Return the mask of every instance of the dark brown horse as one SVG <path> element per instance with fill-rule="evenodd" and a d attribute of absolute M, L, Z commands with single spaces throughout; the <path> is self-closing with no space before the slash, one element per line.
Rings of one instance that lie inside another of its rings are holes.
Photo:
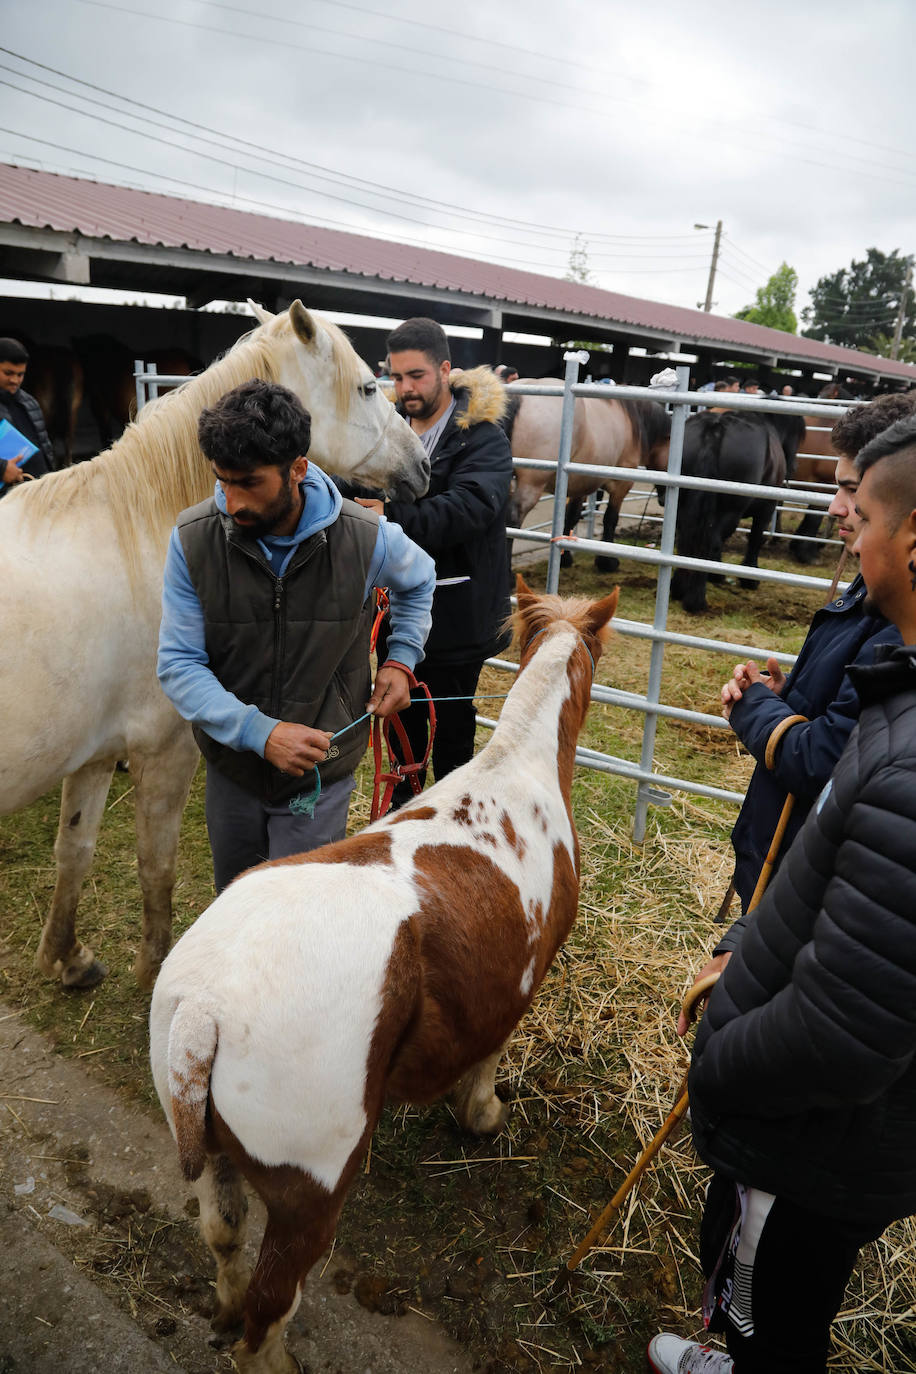
<path fill-rule="evenodd" d="M 643 465 L 657 472 L 667 470 L 670 418 L 662 404 L 652 401 L 576 397 L 574 411 L 571 459 L 575 463 L 636 468 Z M 513 458 L 556 460 L 559 452 L 562 396 L 513 396 L 504 424 L 511 441 Z M 580 517 L 583 498 L 603 486 L 609 494 L 603 525 L 603 540 L 612 542 L 622 502 L 633 481 L 615 481 L 576 473 L 569 475 L 568 500 L 564 532 L 568 534 Z M 514 489 L 510 497 L 508 520 L 510 525 L 518 528 L 543 494 L 555 490 L 555 474 L 550 470 L 516 468 Z M 618 566 L 617 558 L 598 554 L 594 562 L 600 571 L 614 571 Z"/>
<path fill-rule="evenodd" d="M 794 475 L 799 481 L 814 484 L 834 484 L 836 479 L 836 461 L 839 455 L 832 444 L 830 431 L 832 427 L 829 417 L 807 416 L 805 420 L 807 428 L 803 455 L 799 457 Z M 825 511 L 818 507 L 809 507 L 795 532 L 805 542 L 792 541 L 792 557 L 800 563 L 811 564 L 818 560 L 822 547 L 818 540 Z M 817 399 L 854 400 L 853 394 L 835 381 L 822 388 Z"/>
<path fill-rule="evenodd" d="M 189 376 L 204 370 L 202 361 L 180 348 L 133 350 L 112 336 L 101 334 L 84 337 L 76 341 L 75 346 L 84 369 L 86 395 L 98 429 L 102 448 L 107 448 L 119 437 L 136 412 L 135 359 L 141 359 L 147 364 L 154 364 L 161 375 Z M 171 388 L 164 386 L 159 390 L 162 395 Z"/>
<path fill-rule="evenodd" d="M 768 423 L 769 416 L 722 411 L 713 411 L 692 416 L 685 425 L 682 471 L 686 476 L 781 487 L 786 477 L 786 454 L 775 428 Z M 679 492 L 676 547 L 681 556 L 722 562 L 724 545 L 744 515 L 753 517 L 743 564 L 756 568 L 763 538 L 775 508 L 775 501 L 685 488 Z M 705 572 L 676 569 L 672 581 L 672 596 L 681 601 L 686 612 L 694 614 L 707 610 Z M 752 590 L 759 584 L 742 578 L 742 583 Z M 709 575 L 719 581 L 720 575 Z"/>

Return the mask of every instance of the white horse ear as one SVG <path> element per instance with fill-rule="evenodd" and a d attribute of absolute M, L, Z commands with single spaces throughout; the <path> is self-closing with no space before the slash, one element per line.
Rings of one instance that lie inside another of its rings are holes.
<path fill-rule="evenodd" d="M 295 333 L 302 343 L 309 345 L 313 343 L 317 331 L 315 322 L 312 316 L 299 299 L 295 299 L 289 307 L 289 318 Z"/>
<path fill-rule="evenodd" d="M 263 307 L 249 298 L 247 301 L 248 307 L 262 325 L 269 323 L 275 316 Z"/>

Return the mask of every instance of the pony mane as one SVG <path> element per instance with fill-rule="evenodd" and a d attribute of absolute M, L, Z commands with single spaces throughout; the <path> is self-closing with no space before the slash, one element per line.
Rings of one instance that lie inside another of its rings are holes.
<path fill-rule="evenodd" d="M 587 632 L 587 615 L 593 602 L 588 598 L 565 598 L 555 594 L 538 595 L 537 600 L 524 608 L 516 607 L 509 618 L 508 624 L 512 628 L 516 644 L 523 646 L 529 643 L 536 634 L 556 623 L 566 623 L 580 634 Z"/>
<path fill-rule="evenodd" d="M 71 513 L 98 503 L 108 507 L 131 584 L 139 586 L 143 548 L 150 535 L 165 535 L 180 511 L 201 501 L 211 494 L 214 480 L 197 442 L 197 422 L 201 410 L 217 401 L 226 392 L 256 376 L 267 381 L 276 381 L 272 343 L 277 331 L 272 322 L 243 336 L 202 374 L 145 406 L 112 447 L 89 461 L 53 473 L 10 494 L 21 504 L 21 520 L 50 526 L 63 512 Z"/>

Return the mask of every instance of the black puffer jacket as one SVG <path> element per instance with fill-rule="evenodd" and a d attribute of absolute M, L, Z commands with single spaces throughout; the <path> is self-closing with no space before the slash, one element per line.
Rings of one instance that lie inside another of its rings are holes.
<path fill-rule="evenodd" d="M 451 385 L 457 403 L 432 455 L 429 490 L 414 505 L 399 501 L 385 503 L 385 514 L 435 560 L 437 581 L 432 613 L 432 628 L 424 650 L 427 663 L 452 664 L 487 658 L 504 643 L 499 631 L 509 611 L 509 564 L 506 540 L 506 510 L 513 471 L 509 441 L 498 423 L 505 410 L 505 388 L 488 367 L 453 373 Z"/>
<path fill-rule="evenodd" d="M 38 446 L 38 451 L 21 465 L 23 471 L 33 478 L 41 477 L 54 469 L 54 453 L 40 405 L 36 399 L 20 387 L 12 397 L 7 393 L 0 391 L 0 419 L 5 419 Z"/>
<path fill-rule="evenodd" d="M 745 1183 L 877 1233 L 893 1219 L 916 1211 L 916 647 L 884 646 L 872 666 L 851 670 L 862 701 L 862 715 L 836 770 L 753 917 L 714 992 L 697 1035 L 689 1082 L 694 1139 L 700 1156 L 714 1168 Z"/>

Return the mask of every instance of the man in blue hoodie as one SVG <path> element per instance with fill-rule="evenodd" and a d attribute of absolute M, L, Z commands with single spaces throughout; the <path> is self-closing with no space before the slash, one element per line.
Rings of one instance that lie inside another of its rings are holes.
<path fill-rule="evenodd" d="M 172 533 L 166 561 L 158 663 L 159 683 L 180 714 L 191 723 L 207 765 L 206 814 L 218 892 L 243 870 L 268 858 L 282 858 L 343 838 L 355 768 L 365 749 L 370 729 L 365 711 L 385 717 L 409 704 L 409 680 L 430 630 L 435 564 L 400 528 L 344 499 L 322 470 L 308 460 L 310 418 L 294 394 L 281 386 L 253 380 L 224 395 L 199 421 L 199 442 L 217 478 L 214 496 L 181 514 Z M 372 588 L 388 587 L 392 627 L 385 661 L 371 684 L 369 641 L 373 612 Z"/>

